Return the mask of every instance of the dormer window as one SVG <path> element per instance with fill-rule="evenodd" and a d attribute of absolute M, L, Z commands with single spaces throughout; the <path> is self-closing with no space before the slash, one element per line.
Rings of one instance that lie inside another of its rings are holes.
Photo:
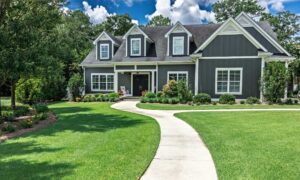
<path fill-rule="evenodd" d="M 131 49 L 130 53 L 131 51 L 131 56 L 141 56 L 141 38 L 131 38 Z"/>
<path fill-rule="evenodd" d="M 109 59 L 109 44 L 100 44 L 100 59 Z"/>
<path fill-rule="evenodd" d="M 173 47 L 172 54 L 175 55 L 184 55 L 184 38 L 183 36 L 179 36 L 177 37 L 173 37 Z"/>

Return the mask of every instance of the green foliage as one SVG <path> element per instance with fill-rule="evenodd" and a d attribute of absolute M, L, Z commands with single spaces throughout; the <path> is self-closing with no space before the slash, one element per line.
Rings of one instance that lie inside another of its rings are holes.
<path fill-rule="evenodd" d="M 274 103 L 278 103 L 281 97 L 282 99 L 284 95 L 284 90 L 287 82 L 289 78 L 289 74 L 285 67 L 283 63 L 279 62 L 269 62 L 265 68 L 264 70 L 264 74 L 263 79 L 261 83 L 263 88 L 264 97 L 269 101 Z"/>
<path fill-rule="evenodd" d="M 246 103 L 243 99 L 242 101 L 241 99 L 240 104 L 245 104 Z"/>
<path fill-rule="evenodd" d="M 298 104 L 298 100 L 294 100 L 294 104 Z"/>
<path fill-rule="evenodd" d="M 293 100 L 291 99 L 286 99 L 285 104 L 290 105 L 294 104 L 293 103 Z"/>
<path fill-rule="evenodd" d="M 260 102 L 260 100 L 258 98 L 254 97 L 249 97 L 246 99 L 246 103 L 249 104 L 259 104 Z"/>
<path fill-rule="evenodd" d="M 256 0 L 222 0 L 224 1 L 219 1 L 214 4 L 213 7 L 213 12 L 215 13 L 216 19 L 219 22 L 225 21 L 231 17 L 234 18 L 240 14 L 242 12 L 243 12 L 257 16 L 261 15 L 265 9 L 258 5 Z"/>
<path fill-rule="evenodd" d="M 72 101 L 75 101 L 75 98 L 80 96 L 81 92 L 82 91 L 80 91 L 83 86 L 84 86 L 82 76 L 78 73 L 77 73 L 73 75 L 68 82 L 68 88 L 70 93 L 72 97 Z"/>
<path fill-rule="evenodd" d="M 152 92 L 146 92 L 144 95 L 144 97 L 151 98 L 155 98 L 156 96 L 156 94 Z"/>
<path fill-rule="evenodd" d="M 158 26 L 166 26 L 171 25 L 171 20 L 167 17 L 162 16 L 164 15 L 157 15 L 159 16 L 155 16 L 148 22 L 147 26 L 153 27 Z"/>
<path fill-rule="evenodd" d="M 162 91 L 158 91 L 157 94 L 158 99 L 159 98 L 163 96 L 163 92 Z"/>
<path fill-rule="evenodd" d="M 33 108 L 36 112 L 36 113 L 40 114 L 38 113 L 45 113 L 49 111 L 49 109 L 47 105 L 45 104 L 35 104 L 33 107 Z"/>
<path fill-rule="evenodd" d="M 177 82 L 174 80 L 169 80 L 167 84 L 163 86 L 163 96 L 170 98 L 174 97 L 178 97 L 178 89 Z"/>
<path fill-rule="evenodd" d="M 211 96 L 208 94 L 204 93 L 200 93 L 198 94 L 193 97 L 193 101 L 194 103 L 207 104 L 211 103 Z"/>
<path fill-rule="evenodd" d="M 2 130 L 8 132 L 14 132 L 16 129 L 14 125 L 10 122 L 7 122 L 3 124 Z"/>
<path fill-rule="evenodd" d="M 32 120 L 36 122 L 36 121 L 40 121 L 44 120 L 48 118 L 48 114 L 46 113 L 41 113 L 34 115 Z"/>
<path fill-rule="evenodd" d="M 20 121 L 20 123 L 21 127 L 26 128 L 31 128 L 33 126 L 33 122 L 32 119 L 28 119 Z"/>
<path fill-rule="evenodd" d="M 220 96 L 219 101 L 220 104 L 234 104 L 235 102 L 235 96 L 231 94 L 224 94 Z"/>
<path fill-rule="evenodd" d="M 180 102 L 179 98 L 169 98 L 168 101 L 169 104 L 178 104 Z"/>
<path fill-rule="evenodd" d="M 23 103 L 27 104 L 31 104 L 42 101 L 44 99 L 43 96 L 42 88 L 43 84 L 42 85 L 42 80 L 38 78 L 33 78 L 27 79 L 21 78 L 18 82 L 16 86 L 16 96 L 17 100 Z"/>
<path fill-rule="evenodd" d="M 125 15 L 115 15 L 109 16 L 105 22 L 103 24 L 105 31 L 109 32 L 110 33 L 115 36 L 123 36 L 133 25 L 131 17 L 127 14 L 123 14 Z"/>
<path fill-rule="evenodd" d="M 21 106 L 17 107 L 17 109 L 13 110 L 13 115 L 16 117 L 23 116 L 27 115 L 27 114 L 29 111 L 29 107 L 27 106 Z"/>
<path fill-rule="evenodd" d="M 180 102 L 185 103 L 192 100 L 193 96 L 193 95 L 186 82 L 187 81 L 178 81 L 177 87 L 178 91 L 178 97 L 180 100 Z"/>
<path fill-rule="evenodd" d="M 3 117 L 4 121 L 13 121 L 14 117 L 14 116 L 13 112 L 3 112 L 2 115 L 2 119 Z"/>

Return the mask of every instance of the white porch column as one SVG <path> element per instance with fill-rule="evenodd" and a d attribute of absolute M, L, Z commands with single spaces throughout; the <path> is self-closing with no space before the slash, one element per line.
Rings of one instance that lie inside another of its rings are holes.
<path fill-rule="evenodd" d="M 154 83 L 155 79 L 154 72 L 153 70 L 151 73 L 151 90 L 154 94 L 155 90 L 155 88 L 154 85 L 155 87 Z"/>
<path fill-rule="evenodd" d="M 286 84 L 284 92 L 284 99 L 286 100 L 288 97 L 288 82 L 286 82 Z M 288 70 L 288 61 L 285 61 L 285 66 L 287 72 Z"/>
<path fill-rule="evenodd" d="M 195 70 L 195 90 L 194 94 L 197 95 L 198 94 L 199 84 L 199 58 L 196 59 Z"/>
<path fill-rule="evenodd" d="M 84 89 L 86 89 L 86 85 L 85 72 L 85 67 L 81 67 L 83 68 L 83 82 L 84 86 L 82 94 L 85 95 L 86 90 Z"/>
<path fill-rule="evenodd" d="M 261 64 L 261 82 L 263 82 L 264 71 L 265 65 L 265 59 L 266 58 L 262 57 Z M 262 84 L 261 83 L 260 92 L 260 100 L 262 103 L 264 99 L 263 94 L 263 90 L 264 88 Z"/>
<path fill-rule="evenodd" d="M 118 73 L 119 72 L 115 71 L 114 76 L 114 92 L 118 93 Z"/>

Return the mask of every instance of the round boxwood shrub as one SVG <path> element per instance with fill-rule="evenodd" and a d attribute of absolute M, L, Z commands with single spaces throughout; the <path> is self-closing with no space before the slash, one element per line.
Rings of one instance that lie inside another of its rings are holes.
<path fill-rule="evenodd" d="M 164 104 L 168 104 L 169 102 L 168 98 L 162 98 L 162 103 Z"/>
<path fill-rule="evenodd" d="M 152 92 L 146 92 L 144 95 L 144 97 L 151 98 L 156 98 L 156 94 Z"/>
<path fill-rule="evenodd" d="M 207 104 L 211 103 L 211 96 L 208 94 L 204 93 L 200 93 L 200 94 L 195 95 L 193 99 L 193 101 L 194 103 Z"/>
<path fill-rule="evenodd" d="M 247 104 L 259 104 L 260 102 L 258 98 L 254 97 L 248 97 L 246 101 Z"/>
<path fill-rule="evenodd" d="M 220 96 L 219 102 L 222 104 L 234 104 L 235 102 L 235 96 L 231 94 L 224 94 Z"/>

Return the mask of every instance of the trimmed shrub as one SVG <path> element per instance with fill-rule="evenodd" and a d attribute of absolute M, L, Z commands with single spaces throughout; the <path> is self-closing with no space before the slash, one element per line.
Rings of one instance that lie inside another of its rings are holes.
<path fill-rule="evenodd" d="M 180 100 L 181 103 L 185 103 L 192 100 L 193 96 L 193 95 L 186 82 L 187 81 L 178 81 L 177 87 L 178 91 L 178 96 Z"/>
<path fill-rule="evenodd" d="M 298 104 L 298 100 L 294 100 L 294 104 Z"/>
<path fill-rule="evenodd" d="M 33 122 L 32 119 L 28 119 L 20 121 L 20 125 L 24 128 L 31 128 L 33 126 Z"/>
<path fill-rule="evenodd" d="M 179 103 L 179 99 L 177 98 L 169 98 L 168 101 L 169 104 L 178 104 Z"/>
<path fill-rule="evenodd" d="M 203 93 L 199 93 L 201 94 L 198 94 L 193 97 L 193 101 L 194 103 L 207 104 L 211 103 L 211 96 L 209 94 Z"/>
<path fill-rule="evenodd" d="M 46 113 L 40 113 L 33 116 L 33 121 L 39 121 L 44 120 L 48 118 L 48 114 Z"/>
<path fill-rule="evenodd" d="M 258 98 L 254 97 L 248 97 L 246 101 L 247 104 L 259 104 L 259 102 L 260 102 Z"/>
<path fill-rule="evenodd" d="M 290 105 L 294 104 L 293 103 L 293 100 L 291 99 L 287 99 L 285 102 L 285 104 Z"/>
<path fill-rule="evenodd" d="M 157 97 L 159 98 L 163 96 L 163 92 L 159 91 L 157 93 Z"/>
<path fill-rule="evenodd" d="M 163 96 L 168 98 L 177 97 L 178 97 L 178 91 L 177 82 L 174 80 L 170 80 L 165 86 L 164 84 L 163 91 Z"/>
<path fill-rule="evenodd" d="M 234 104 L 235 102 L 235 96 L 231 94 L 224 94 L 220 96 L 219 101 L 221 104 Z"/>
<path fill-rule="evenodd" d="M 242 100 L 241 99 L 240 104 L 245 104 L 245 102 L 246 101 Z"/>
<path fill-rule="evenodd" d="M 114 92 L 113 93 L 109 93 L 108 96 L 110 98 L 119 98 L 119 94 Z"/>
<path fill-rule="evenodd" d="M 169 103 L 169 99 L 167 98 L 162 98 L 162 103 L 164 104 L 168 104 Z"/>
<path fill-rule="evenodd" d="M 48 106 L 45 104 L 35 104 L 33 107 L 37 113 L 44 113 L 49 111 Z"/>
<path fill-rule="evenodd" d="M 81 94 L 81 88 L 84 87 L 83 80 L 82 76 L 78 73 L 75 74 L 69 79 L 68 84 L 68 88 L 71 95 L 71 99 L 70 100 L 74 101 L 77 96 L 78 98 Z"/>
<path fill-rule="evenodd" d="M 144 97 L 151 98 L 156 98 L 156 94 L 152 92 L 146 92 L 144 95 Z"/>
<path fill-rule="evenodd" d="M 7 122 L 3 124 L 2 131 L 10 132 L 14 132 L 16 130 L 15 126 L 11 123 L 9 122 Z"/>
<path fill-rule="evenodd" d="M 217 105 L 217 102 L 212 102 L 213 105 Z"/>

